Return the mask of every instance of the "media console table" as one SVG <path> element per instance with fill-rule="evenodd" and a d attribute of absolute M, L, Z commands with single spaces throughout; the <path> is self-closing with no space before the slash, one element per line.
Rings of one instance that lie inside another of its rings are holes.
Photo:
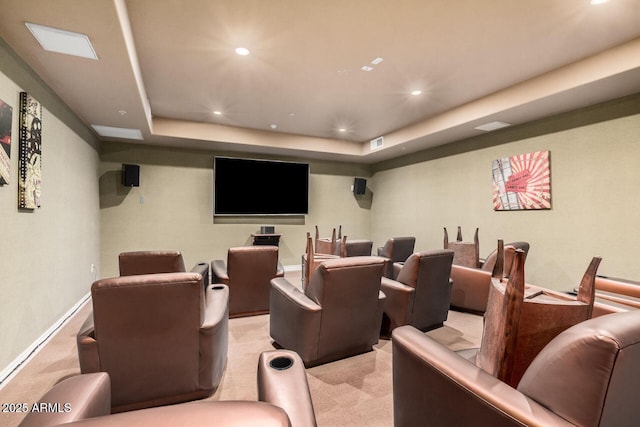
<path fill-rule="evenodd" d="M 264 245 L 279 246 L 279 241 L 282 234 L 251 234 L 252 241 L 252 245 Z"/>

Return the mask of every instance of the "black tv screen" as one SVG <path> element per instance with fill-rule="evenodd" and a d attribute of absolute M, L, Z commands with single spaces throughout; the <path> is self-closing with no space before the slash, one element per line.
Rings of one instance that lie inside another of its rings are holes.
<path fill-rule="evenodd" d="M 309 165 L 305 163 L 222 157 L 214 157 L 214 215 L 302 215 L 308 212 Z"/>

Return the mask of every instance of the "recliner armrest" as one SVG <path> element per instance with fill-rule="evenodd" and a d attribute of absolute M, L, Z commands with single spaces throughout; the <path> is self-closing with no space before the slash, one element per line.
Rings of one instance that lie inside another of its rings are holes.
<path fill-rule="evenodd" d="M 387 277 L 382 277 L 381 282 L 381 292 L 385 295 L 384 308 L 385 316 L 385 321 L 381 322 L 381 327 L 380 331 L 382 336 L 388 336 L 393 329 L 398 326 L 410 323 L 411 315 L 413 308 L 415 293 L 415 289 L 412 287 Z"/>
<path fill-rule="evenodd" d="M 80 369 L 81 373 L 86 374 L 100 371 L 100 365 L 98 349 L 98 344 L 94 335 L 94 325 L 93 312 L 91 312 L 79 330 L 76 337 Z"/>
<path fill-rule="evenodd" d="M 229 291 L 228 286 L 221 284 L 207 286 L 205 293 L 205 314 L 201 329 L 206 329 L 214 327 L 228 317 Z"/>
<path fill-rule="evenodd" d="M 573 425 L 520 392 L 492 376 L 415 328 L 408 326 L 403 326 L 393 330 L 393 367 L 394 425 L 398 427 L 418 425 L 428 416 L 430 425 L 439 426 L 464 425 L 526 425 L 569 426 Z"/>
<path fill-rule="evenodd" d="M 21 427 L 44 427 L 69 423 L 76 421 L 111 414 L 111 390 L 109 374 L 102 372 L 88 374 L 80 375 L 65 379 L 54 386 L 34 405 L 46 404 L 48 409 L 52 405 L 59 405 L 54 412 L 50 409 L 39 411 L 30 411 L 20 424 Z"/>
<path fill-rule="evenodd" d="M 229 277 L 225 260 L 213 260 L 211 264 L 212 283 L 220 283 L 229 284 Z"/>
<path fill-rule="evenodd" d="M 210 282 L 209 266 L 207 263 L 201 262 L 200 263 L 196 263 L 190 271 L 191 272 L 200 274 L 203 278 L 203 285 L 205 289 L 209 286 Z"/>
<path fill-rule="evenodd" d="M 392 265 L 392 273 L 393 277 L 390 277 L 390 278 L 395 280 L 402 269 L 403 265 L 404 267 L 404 262 L 394 262 Z"/>
<path fill-rule="evenodd" d="M 277 264 L 276 277 L 284 277 L 285 275 L 285 271 L 284 267 L 280 261 L 279 260 Z"/>
<path fill-rule="evenodd" d="M 305 295 L 301 290 L 292 284 L 287 279 L 281 278 L 271 279 L 271 289 L 284 297 L 291 302 L 306 310 L 313 311 L 321 310 L 322 308 L 312 300 Z"/>
<path fill-rule="evenodd" d="M 491 272 L 475 268 L 468 267 L 452 264 L 450 277 L 453 281 L 451 300 L 451 306 L 456 308 L 478 313 L 483 313 L 486 311 L 491 281 Z"/>
<path fill-rule="evenodd" d="M 261 353 L 258 365 L 258 400 L 270 403 L 285 410 L 293 427 L 315 427 L 316 423 L 313 405 L 309 389 L 304 365 L 299 355 L 293 351 L 287 350 L 274 350 Z"/>
<path fill-rule="evenodd" d="M 322 307 L 308 297 L 285 278 L 276 278 L 271 280 L 270 297 L 270 320 L 269 325 L 271 338 L 283 347 L 297 352 L 304 361 L 311 361 L 317 359 L 317 340 L 309 340 L 308 336 L 319 336 L 322 311 Z"/>
<path fill-rule="evenodd" d="M 199 383 L 201 388 L 212 390 L 218 386 L 221 380 L 226 365 L 228 352 L 229 294 L 229 289 L 226 285 L 219 284 L 208 286 L 205 292 L 205 312 L 203 322 L 200 329 L 200 335 L 199 339 L 200 357 Z"/>

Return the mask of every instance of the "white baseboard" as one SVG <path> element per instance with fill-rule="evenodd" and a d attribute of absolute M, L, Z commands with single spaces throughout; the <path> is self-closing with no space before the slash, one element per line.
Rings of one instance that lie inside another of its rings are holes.
<path fill-rule="evenodd" d="M 0 390 L 14 377 L 31 358 L 37 354 L 40 350 L 69 320 L 90 298 L 90 292 L 84 296 L 70 309 L 32 344 L 6 367 L 0 374 Z"/>

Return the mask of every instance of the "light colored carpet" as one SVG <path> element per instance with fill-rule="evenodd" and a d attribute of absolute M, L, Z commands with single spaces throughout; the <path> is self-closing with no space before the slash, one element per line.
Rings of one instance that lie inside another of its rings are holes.
<path fill-rule="evenodd" d="M 360 426 L 393 426 L 392 399 L 392 341 L 381 339 L 373 351 L 346 359 L 307 369 L 308 380 L 317 420 L 319 427 Z M 75 340 L 76 333 L 92 308 L 87 303 L 0 391 L 0 402 L 33 404 L 54 384 L 67 377 L 79 374 Z M 256 376 L 258 356 L 263 351 L 275 349 L 269 334 L 269 315 L 230 319 L 228 363 L 222 381 L 215 394 L 205 400 L 257 400 Z M 480 342 L 482 330 L 482 317 L 470 314 L 450 311 L 448 319 L 444 326 L 427 334 L 453 350 L 478 347 Z M 0 416 L 0 426 L 17 426 L 26 414 L 2 412 Z M 287 272 L 287 277 L 294 285 L 299 283 L 299 271 Z"/>

